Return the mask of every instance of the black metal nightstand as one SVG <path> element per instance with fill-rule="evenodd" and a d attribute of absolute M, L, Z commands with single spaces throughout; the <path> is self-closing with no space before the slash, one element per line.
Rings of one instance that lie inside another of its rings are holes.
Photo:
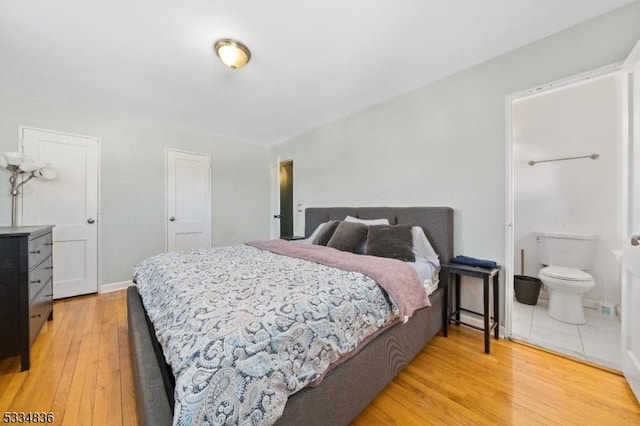
<path fill-rule="evenodd" d="M 449 276 L 449 283 L 452 282 L 451 278 L 455 275 L 455 304 L 453 312 L 449 313 L 451 305 L 449 286 L 445 286 L 445 307 L 446 311 L 445 320 L 443 326 L 443 336 L 448 337 L 448 325 L 450 321 L 454 321 L 457 325 L 463 325 L 484 331 L 484 339 L 485 353 L 490 354 L 490 334 L 493 329 L 495 339 L 499 339 L 499 274 L 501 267 L 491 268 L 483 268 L 454 263 L 448 263 L 441 266 Z M 481 313 L 465 309 L 460 307 L 460 288 L 461 276 L 467 276 L 483 279 L 483 296 L 484 312 Z M 462 322 L 460 319 L 460 312 L 467 312 L 473 314 L 482 316 L 484 320 L 484 327 L 478 327 L 474 325 Z M 489 283 L 491 279 L 493 287 L 493 317 L 489 311 L 489 294 L 490 292 Z"/>

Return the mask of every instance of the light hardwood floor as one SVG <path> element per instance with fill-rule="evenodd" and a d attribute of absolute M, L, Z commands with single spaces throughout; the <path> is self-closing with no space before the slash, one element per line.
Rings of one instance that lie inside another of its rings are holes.
<path fill-rule="evenodd" d="M 561 425 L 640 425 L 640 406 L 621 376 L 505 340 L 492 341 L 492 355 L 483 354 L 481 335 L 474 331 L 453 326 L 448 339 L 438 335 L 418 356 L 373 402 L 352 424 L 357 425 L 423 425 L 427 424 L 510 425 L 556 424 Z M 114 293 L 73 298 L 54 302 L 54 321 L 46 325 L 34 344 L 32 369 L 20 374 L 18 357 L 0 361 L 0 415 L 7 411 L 52 411 L 59 425 L 137 425 L 127 333 L 125 291 Z"/>

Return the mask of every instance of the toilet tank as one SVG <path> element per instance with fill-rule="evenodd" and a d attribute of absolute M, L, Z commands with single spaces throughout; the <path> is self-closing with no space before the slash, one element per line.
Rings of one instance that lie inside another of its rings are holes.
<path fill-rule="evenodd" d="M 591 264 L 595 247 L 596 236 L 585 234 L 559 233 L 539 232 L 536 237 L 537 249 L 539 261 L 544 265 L 571 267 L 583 270 L 588 270 Z"/>

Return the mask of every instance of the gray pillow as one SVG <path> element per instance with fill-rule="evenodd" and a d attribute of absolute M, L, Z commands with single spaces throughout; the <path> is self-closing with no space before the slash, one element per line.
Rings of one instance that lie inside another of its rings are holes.
<path fill-rule="evenodd" d="M 413 243 L 412 227 L 409 225 L 397 225 L 393 226 L 387 225 L 378 225 L 376 226 L 369 226 L 365 254 L 374 256 L 392 258 L 409 262 L 415 262 L 415 255 L 412 249 Z"/>
<path fill-rule="evenodd" d="M 320 233 L 317 238 L 313 243 L 314 244 L 326 246 L 329 241 L 332 237 L 336 229 L 340 223 L 340 221 L 335 220 L 327 222 Z"/>
<path fill-rule="evenodd" d="M 356 252 L 360 245 L 367 235 L 368 226 L 361 223 L 342 221 L 337 227 L 333 235 L 327 245 L 328 247 L 332 247 L 342 251 Z"/>

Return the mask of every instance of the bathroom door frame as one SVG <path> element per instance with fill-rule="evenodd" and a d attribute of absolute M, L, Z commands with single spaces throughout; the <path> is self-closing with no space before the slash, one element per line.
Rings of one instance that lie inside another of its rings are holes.
<path fill-rule="evenodd" d="M 512 317 L 514 290 L 514 250 L 515 246 L 513 226 L 514 222 L 514 170 L 512 124 L 512 106 L 515 101 L 534 96 L 578 85 L 597 78 L 609 76 L 618 73 L 622 73 L 622 61 L 614 64 L 609 65 L 552 82 L 537 86 L 505 96 L 505 129 L 506 151 L 505 155 L 506 161 L 505 173 L 506 177 L 505 230 L 505 264 L 503 270 L 505 274 L 505 300 L 504 304 L 505 310 L 505 319 L 504 330 L 506 339 L 512 337 Z M 628 160 L 628 150 L 623 149 L 621 154 L 623 162 Z"/>
<path fill-rule="evenodd" d="M 282 157 L 278 156 L 271 160 L 270 173 L 270 208 L 271 212 L 270 219 L 271 223 L 270 230 L 270 239 L 280 239 L 280 220 L 278 217 L 280 214 L 280 165 L 289 162 L 295 164 L 295 156 L 288 156 Z M 294 165 L 292 177 L 293 186 L 292 203 L 293 208 L 291 213 L 293 217 L 293 235 L 304 235 L 304 228 L 299 224 L 300 215 L 303 211 L 301 204 L 296 204 L 296 168 Z"/>

